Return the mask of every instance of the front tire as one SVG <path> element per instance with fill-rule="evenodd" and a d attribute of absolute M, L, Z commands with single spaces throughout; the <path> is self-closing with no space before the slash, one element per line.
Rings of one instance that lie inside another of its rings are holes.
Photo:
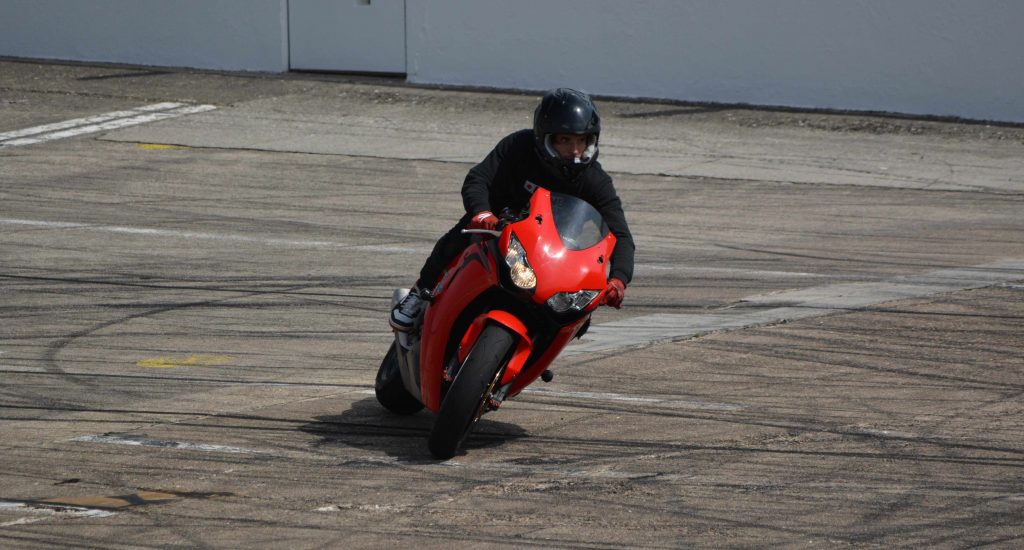
<path fill-rule="evenodd" d="M 411 415 L 421 410 L 424 405 L 408 392 L 404 386 L 397 357 L 396 343 L 392 343 L 379 368 L 375 381 L 375 392 L 378 402 L 387 409 L 397 414 L 404 415 Z"/>
<path fill-rule="evenodd" d="M 475 424 L 486 410 L 489 397 L 498 383 L 518 337 L 504 326 L 490 324 L 485 327 L 445 395 L 429 438 L 428 445 L 431 455 L 439 459 L 449 459 L 455 455 Z"/>

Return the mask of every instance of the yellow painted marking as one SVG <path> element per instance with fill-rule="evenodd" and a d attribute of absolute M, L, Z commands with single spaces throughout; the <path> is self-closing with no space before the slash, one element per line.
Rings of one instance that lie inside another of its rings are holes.
<path fill-rule="evenodd" d="M 156 502 L 170 500 L 179 498 L 179 494 L 155 491 L 138 491 L 137 496 L 146 502 Z"/>
<path fill-rule="evenodd" d="M 188 147 L 175 145 L 165 144 L 144 143 L 135 144 L 137 147 L 146 150 L 158 150 L 181 149 L 188 149 Z"/>
<path fill-rule="evenodd" d="M 145 368 L 171 368 L 193 366 L 205 367 L 229 364 L 234 358 L 224 355 L 191 355 L 183 358 L 163 357 L 142 359 L 137 362 L 137 366 Z"/>

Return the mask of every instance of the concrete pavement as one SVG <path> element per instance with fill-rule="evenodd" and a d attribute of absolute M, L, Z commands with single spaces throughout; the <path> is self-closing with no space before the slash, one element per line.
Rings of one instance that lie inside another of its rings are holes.
<path fill-rule="evenodd" d="M 603 162 L 612 170 L 638 244 L 637 273 L 622 310 L 598 311 L 593 332 L 555 364 L 555 382 L 533 388 L 483 420 L 466 453 L 443 464 L 430 460 L 424 445 L 432 416 L 389 416 L 372 398 L 372 378 L 390 339 L 384 318 L 391 288 L 407 284 L 437 236 L 461 213 L 458 189 L 466 170 L 506 132 L 527 125 L 536 99 L 526 95 L 414 88 L 383 80 L 304 75 L 246 75 L 0 61 L 0 134 L 171 102 L 213 109 L 0 149 L 0 416 L 0 540 L 5 547 L 346 546 L 649 548 L 701 546 L 1017 546 L 1024 535 L 1022 293 L 1024 246 L 1023 130 L 932 121 L 603 101 Z"/>

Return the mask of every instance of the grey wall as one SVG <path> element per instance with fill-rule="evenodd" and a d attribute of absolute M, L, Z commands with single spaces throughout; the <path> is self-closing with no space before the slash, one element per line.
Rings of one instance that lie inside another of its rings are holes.
<path fill-rule="evenodd" d="M 219 69 L 281 72 L 288 70 L 287 27 L 287 0 L 0 0 L 0 55 L 25 57 Z"/>
<path fill-rule="evenodd" d="M 736 0 L 405 0 L 406 71 L 410 82 L 456 84 L 538 90 L 568 84 L 596 94 L 766 105 L 886 111 L 1024 122 L 1024 0 Z M 288 71 L 288 3 L 301 0 L 0 0 L 0 55 L 256 71 Z"/>
<path fill-rule="evenodd" d="M 542 90 L 559 84 L 574 84 L 593 93 L 703 101 L 902 112 L 1024 121 L 1024 1 L 1012 0 L 592 0 L 585 2 L 562 2 L 546 0 L 435 0 L 407 2 L 408 80 L 423 83 L 452 83 Z"/>

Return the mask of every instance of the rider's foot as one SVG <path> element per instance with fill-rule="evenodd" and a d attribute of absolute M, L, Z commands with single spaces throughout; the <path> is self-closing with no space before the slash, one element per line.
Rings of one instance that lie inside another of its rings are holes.
<path fill-rule="evenodd" d="M 421 310 L 423 302 L 417 290 L 413 290 L 394 307 L 390 314 L 389 323 L 394 330 L 401 332 L 407 332 L 411 330 Z"/>

